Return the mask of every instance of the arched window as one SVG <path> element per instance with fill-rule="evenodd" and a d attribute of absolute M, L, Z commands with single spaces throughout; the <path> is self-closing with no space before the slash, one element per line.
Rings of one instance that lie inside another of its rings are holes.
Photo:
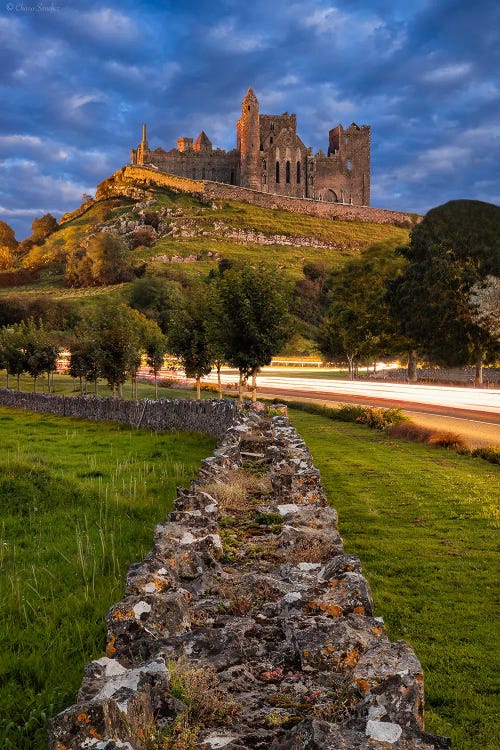
<path fill-rule="evenodd" d="M 289 184 L 290 182 L 290 161 L 287 161 L 286 164 L 286 183 Z"/>
<path fill-rule="evenodd" d="M 273 138 L 271 135 L 270 140 L 270 144 L 273 144 Z"/>
<path fill-rule="evenodd" d="M 301 180 L 301 165 L 300 161 L 297 161 L 296 170 L 296 180 L 297 184 L 300 184 Z"/>
<path fill-rule="evenodd" d="M 262 184 L 265 185 L 267 180 L 266 179 L 266 174 L 263 174 L 262 177 Z"/>
<path fill-rule="evenodd" d="M 206 170 L 203 166 L 202 171 L 202 179 L 205 179 L 206 175 Z"/>
<path fill-rule="evenodd" d="M 267 168 L 267 161 L 264 159 L 262 163 L 262 167 L 265 171 Z"/>
<path fill-rule="evenodd" d="M 212 175 L 212 180 L 215 180 L 215 168 L 212 168 L 211 177 Z"/>
<path fill-rule="evenodd" d="M 275 178 L 276 183 L 279 183 L 280 181 L 280 168 L 279 161 L 276 161 L 276 180 Z"/>
<path fill-rule="evenodd" d="M 232 169 L 230 176 L 230 184 L 233 185 L 234 185 L 234 172 Z"/>

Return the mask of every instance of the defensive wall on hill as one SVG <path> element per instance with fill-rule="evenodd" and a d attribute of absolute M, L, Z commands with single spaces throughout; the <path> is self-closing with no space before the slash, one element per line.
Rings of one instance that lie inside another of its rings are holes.
<path fill-rule="evenodd" d="M 139 750 L 185 748 L 241 750 L 433 750 L 450 747 L 447 739 L 424 732 L 424 697 L 422 668 L 408 643 L 389 641 L 381 618 L 375 617 L 371 592 L 356 555 L 346 555 L 337 527 L 337 513 L 328 503 L 309 450 L 286 418 L 286 407 L 266 408 L 262 403 L 241 408 L 232 401 L 194 401 L 126 402 L 90 397 L 66 398 L 1 390 L 0 403 L 48 413 L 118 421 L 155 429 L 199 429 L 221 438 L 212 456 L 204 460 L 189 489 L 179 489 L 173 512 L 155 528 L 153 549 L 142 563 L 133 564 L 128 571 L 125 597 L 107 612 L 107 654 L 87 665 L 76 703 L 53 719 L 49 735 L 49 750 Z"/>
<path fill-rule="evenodd" d="M 123 195 L 139 200 L 145 197 L 144 192 L 155 186 L 168 188 L 198 195 L 209 201 L 226 200 L 241 201 L 269 209 L 277 209 L 302 214 L 345 221 L 356 221 L 389 224 L 411 228 L 421 218 L 412 214 L 368 207 L 326 202 L 304 198 L 298 198 L 271 194 L 237 186 L 204 180 L 194 180 L 167 174 L 149 167 L 126 165 L 98 185 L 96 193 L 96 200 Z M 67 220 L 68 214 L 62 219 Z"/>

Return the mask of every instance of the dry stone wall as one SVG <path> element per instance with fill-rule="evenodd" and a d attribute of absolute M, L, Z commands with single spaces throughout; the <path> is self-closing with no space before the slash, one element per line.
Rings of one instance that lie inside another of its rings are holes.
<path fill-rule="evenodd" d="M 152 430 L 184 431 L 189 430 L 206 433 L 220 440 L 233 421 L 236 409 L 235 403 L 228 399 L 222 401 L 216 400 L 197 401 L 184 399 L 172 400 L 167 399 L 151 400 L 127 400 L 104 398 L 86 395 L 69 397 L 46 394 L 36 394 L 0 389 L 0 405 L 67 417 L 78 417 L 93 421 L 110 421 Z"/>
<path fill-rule="evenodd" d="M 337 513 L 328 503 L 308 449 L 286 418 L 285 407 L 268 411 L 261 405 L 241 410 L 232 405 L 220 413 L 230 423 L 213 455 L 203 461 L 198 476 L 188 489 L 179 489 L 174 511 L 155 528 L 153 549 L 145 560 L 129 568 L 125 597 L 107 613 L 107 654 L 87 665 L 77 702 L 53 720 L 49 736 L 50 750 L 216 750 L 321 750 L 429 750 L 448 747 L 448 740 L 425 733 L 423 721 L 423 677 L 420 663 L 406 642 L 389 642 L 381 618 L 375 617 L 370 589 L 357 556 L 345 554 L 337 526 Z M 96 401 L 96 418 L 109 418 L 105 407 Z M 156 426 L 164 422 L 164 405 L 160 404 Z M 189 401 L 184 412 L 201 408 Z M 26 399 L 26 408 L 33 408 L 35 400 Z M 51 398 L 36 403 L 56 403 Z M 218 409 L 209 403 L 203 410 Z"/>

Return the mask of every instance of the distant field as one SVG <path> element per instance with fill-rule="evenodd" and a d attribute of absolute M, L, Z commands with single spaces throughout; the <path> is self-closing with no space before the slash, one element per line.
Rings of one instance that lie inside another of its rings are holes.
<path fill-rule="evenodd" d="M 0 507 L 0 747 L 4 750 L 45 750 L 47 718 L 73 703 L 82 678 L 84 662 L 103 655 L 105 647 L 105 615 L 110 605 L 122 597 L 128 564 L 142 560 L 151 547 L 154 525 L 164 519 L 174 500 L 176 485 L 188 485 L 202 458 L 213 452 L 214 440 L 197 434 L 150 433 L 112 424 L 96 424 L 0 408 Z"/>
<path fill-rule="evenodd" d="M 339 527 L 348 552 L 358 554 L 373 591 L 377 614 L 384 617 L 391 639 L 404 639 L 411 643 L 425 669 L 426 726 L 429 731 L 452 737 L 454 750 L 498 750 L 500 743 L 498 688 L 499 661 L 498 640 L 498 532 L 500 525 L 500 470 L 491 464 L 447 451 L 389 439 L 381 434 L 356 425 L 335 422 L 300 412 L 290 411 L 291 419 L 310 449 L 331 503 L 339 511 Z"/>

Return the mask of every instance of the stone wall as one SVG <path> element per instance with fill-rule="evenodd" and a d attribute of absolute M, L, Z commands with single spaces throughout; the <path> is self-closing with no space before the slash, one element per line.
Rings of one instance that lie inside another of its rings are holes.
<path fill-rule="evenodd" d="M 448 740 L 425 733 L 423 721 L 423 677 L 420 663 L 406 642 L 389 642 L 381 618 L 375 617 L 372 598 L 357 556 L 345 555 L 334 509 L 329 506 L 307 447 L 278 407 L 270 414 L 260 404 L 248 411 L 230 409 L 234 420 L 213 455 L 203 461 L 197 478 L 188 490 L 180 489 L 173 513 L 155 528 L 153 549 L 144 561 L 129 568 L 125 596 L 107 614 L 107 655 L 87 665 L 77 702 L 53 720 L 49 737 L 50 750 L 138 750 L 183 748 L 253 750 L 429 750 L 448 747 Z"/>
<path fill-rule="evenodd" d="M 153 186 L 167 187 L 186 192 L 200 194 L 208 200 L 229 200 L 242 201 L 270 209 L 277 209 L 291 212 L 347 221 L 371 222 L 381 224 L 391 224 L 411 228 L 415 222 L 415 216 L 410 214 L 365 206 L 346 205 L 309 199 L 270 194 L 237 186 L 202 180 L 192 180 L 159 172 L 151 168 L 127 165 L 119 170 L 97 187 L 96 200 L 113 196 L 124 195 L 139 199 L 147 197 L 147 191 Z"/>
<path fill-rule="evenodd" d="M 236 405 L 232 400 L 208 400 L 198 401 L 186 399 L 172 400 L 167 399 L 151 400 L 126 400 L 105 398 L 86 395 L 69 397 L 46 394 L 25 393 L 6 389 L 0 389 L 0 405 L 67 417 L 77 417 L 93 421 L 110 421 L 151 430 L 185 431 L 190 430 L 206 433 L 220 440 L 234 420 Z"/>

